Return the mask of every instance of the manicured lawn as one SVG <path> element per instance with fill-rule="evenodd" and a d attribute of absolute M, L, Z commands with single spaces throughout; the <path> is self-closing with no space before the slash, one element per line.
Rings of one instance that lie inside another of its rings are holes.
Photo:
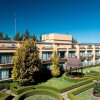
<path fill-rule="evenodd" d="M 81 93 L 78 95 L 77 96 L 78 100 L 100 100 L 100 98 L 98 99 L 92 95 L 93 89 L 94 88 L 90 89 Z"/>
<path fill-rule="evenodd" d="M 75 83 L 71 82 L 65 80 L 61 77 L 59 78 L 52 78 L 46 82 L 39 85 L 44 85 L 52 87 L 59 89 L 61 89 L 65 87 L 66 86 L 68 86 L 73 84 Z"/>
<path fill-rule="evenodd" d="M 48 95 L 33 95 L 35 96 L 30 96 L 23 100 L 59 100 L 55 98 Z"/>

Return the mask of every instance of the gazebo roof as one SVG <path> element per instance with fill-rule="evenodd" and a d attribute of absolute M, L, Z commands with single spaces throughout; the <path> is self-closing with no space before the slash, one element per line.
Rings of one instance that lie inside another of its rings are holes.
<path fill-rule="evenodd" d="M 67 67 L 68 69 L 73 68 L 81 68 L 83 65 L 84 64 L 80 61 L 82 60 L 80 60 L 75 57 L 71 58 L 67 61 Z"/>

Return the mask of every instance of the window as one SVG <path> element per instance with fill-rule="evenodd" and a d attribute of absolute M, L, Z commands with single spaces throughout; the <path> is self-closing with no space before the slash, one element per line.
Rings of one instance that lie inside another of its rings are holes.
<path fill-rule="evenodd" d="M 1 77 L 2 75 L 1 79 L 4 79 L 9 78 L 9 70 L 2 70 L 1 73 Z"/>
<path fill-rule="evenodd" d="M 42 52 L 42 59 L 45 60 L 50 60 L 52 57 L 52 52 Z"/>

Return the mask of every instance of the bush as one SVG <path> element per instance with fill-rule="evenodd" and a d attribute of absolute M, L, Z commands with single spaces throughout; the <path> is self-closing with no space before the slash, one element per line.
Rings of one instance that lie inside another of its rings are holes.
<path fill-rule="evenodd" d="M 10 85 L 10 89 L 12 93 L 17 94 L 17 95 L 22 93 L 23 92 L 33 89 L 35 89 L 35 86 L 31 85 L 32 86 L 20 86 L 16 83 L 11 83 Z"/>
<path fill-rule="evenodd" d="M 5 89 L 5 88 L 8 89 L 10 88 L 9 83 L 1 83 L 0 86 L 0 90 Z"/>
<path fill-rule="evenodd" d="M 64 73 L 63 75 L 63 79 L 68 81 L 71 82 L 75 82 L 73 83 L 78 82 L 88 79 L 89 78 L 84 77 L 86 78 L 72 78 L 67 76 L 67 73 Z"/>
<path fill-rule="evenodd" d="M 42 89 L 38 89 L 34 90 L 30 90 L 19 95 L 14 99 L 17 100 L 23 100 L 27 97 L 31 96 L 35 94 L 35 95 L 38 94 L 44 94 L 49 95 L 58 99 L 59 100 L 63 100 L 62 96 L 60 96 L 60 94 L 56 92 L 50 90 Z"/>
<path fill-rule="evenodd" d="M 80 82 L 78 82 L 69 86 L 66 87 L 60 90 L 61 94 L 63 92 L 65 92 L 78 87 L 89 83 L 93 81 L 93 79 L 89 78 L 91 79 L 84 80 Z"/>
<path fill-rule="evenodd" d="M 85 91 L 91 88 L 95 85 L 95 82 L 91 82 L 91 83 L 85 85 L 77 88 L 71 91 L 70 91 L 67 93 L 69 98 L 72 100 L 78 100 L 76 96 L 77 95 L 84 91 Z"/>
<path fill-rule="evenodd" d="M 97 82 L 94 87 L 93 92 L 93 93 L 100 94 L 100 83 Z"/>
<path fill-rule="evenodd" d="M 9 94 L 4 92 L 0 92 L 0 100 L 5 100 L 12 95 Z"/>
<path fill-rule="evenodd" d="M 39 86 L 41 85 L 37 85 L 36 88 L 39 89 L 46 89 L 58 92 L 60 92 L 60 90 L 56 88 L 43 85 Z"/>

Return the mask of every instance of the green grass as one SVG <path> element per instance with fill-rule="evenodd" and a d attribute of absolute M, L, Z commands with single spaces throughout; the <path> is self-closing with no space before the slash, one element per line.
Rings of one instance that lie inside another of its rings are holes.
<path fill-rule="evenodd" d="M 52 87 L 59 89 L 61 89 L 67 86 L 74 84 L 75 83 L 71 82 L 65 80 L 61 77 L 59 78 L 52 78 L 46 82 L 39 85 L 44 85 Z"/>
<path fill-rule="evenodd" d="M 92 88 L 88 90 L 83 92 L 78 95 L 77 96 L 78 100 L 88 100 L 86 99 L 91 100 L 100 100 L 98 99 L 92 95 L 93 89 L 94 88 Z"/>
<path fill-rule="evenodd" d="M 23 100 L 59 100 L 55 98 L 48 95 L 33 95 L 35 96 L 30 96 Z"/>

